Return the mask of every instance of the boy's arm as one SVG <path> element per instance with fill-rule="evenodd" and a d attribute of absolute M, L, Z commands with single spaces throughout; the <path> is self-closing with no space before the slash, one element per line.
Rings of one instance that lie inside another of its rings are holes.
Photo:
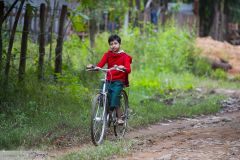
<path fill-rule="evenodd" d="M 124 64 L 126 69 L 126 73 L 128 73 L 128 75 L 131 71 L 131 67 L 132 59 L 130 56 L 126 56 L 125 60 L 125 64 Z"/>
<path fill-rule="evenodd" d="M 105 53 L 100 61 L 96 66 L 102 68 L 107 62 L 107 53 Z"/>

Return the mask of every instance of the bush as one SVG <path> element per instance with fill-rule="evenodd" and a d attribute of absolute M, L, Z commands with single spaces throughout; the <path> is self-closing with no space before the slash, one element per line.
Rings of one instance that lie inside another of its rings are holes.
<path fill-rule="evenodd" d="M 198 57 L 197 57 L 193 59 L 192 71 L 195 75 L 200 76 L 205 76 L 209 77 L 211 75 L 212 71 L 211 65 L 210 64 L 206 58 Z"/>
<path fill-rule="evenodd" d="M 227 79 L 227 74 L 224 70 L 220 69 L 215 69 L 217 70 L 213 71 L 211 76 L 214 78 L 219 79 Z"/>

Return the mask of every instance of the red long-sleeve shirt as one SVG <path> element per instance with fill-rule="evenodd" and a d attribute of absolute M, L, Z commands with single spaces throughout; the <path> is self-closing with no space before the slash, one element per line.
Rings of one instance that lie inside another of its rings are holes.
<path fill-rule="evenodd" d="M 126 69 L 126 71 L 124 72 L 119 71 L 115 70 L 111 70 L 107 75 L 107 80 L 113 81 L 118 80 L 122 81 L 122 82 L 126 83 L 127 76 L 131 71 L 131 67 L 132 57 L 127 54 L 124 52 L 117 53 L 113 53 L 113 52 L 109 50 L 108 52 L 104 53 L 104 54 L 101 60 L 97 65 L 97 66 L 102 68 L 106 63 L 108 64 L 108 68 L 111 68 L 115 66 L 113 65 L 123 65 Z"/>

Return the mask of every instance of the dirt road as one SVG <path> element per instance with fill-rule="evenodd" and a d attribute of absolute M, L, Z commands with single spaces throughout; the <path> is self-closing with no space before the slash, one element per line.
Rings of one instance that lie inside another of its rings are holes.
<path fill-rule="evenodd" d="M 133 151 L 125 157 L 112 157 L 109 159 L 115 158 L 120 160 L 124 159 L 131 160 L 138 160 L 142 159 L 147 160 L 240 160 L 240 121 L 239 100 L 233 99 L 226 103 L 226 107 L 222 112 L 215 115 L 201 116 L 191 119 L 185 118 L 158 124 L 152 125 L 145 129 L 143 129 L 129 133 L 127 137 L 136 141 L 136 144 Z"/>

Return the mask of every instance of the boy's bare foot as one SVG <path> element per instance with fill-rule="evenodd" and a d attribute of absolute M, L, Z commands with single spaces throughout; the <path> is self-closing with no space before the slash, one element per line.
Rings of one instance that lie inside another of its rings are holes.
<path fill-rule="evenodd" d="M 123 125 L 124 124 L 124 120 L 122 120 L 121 118 L 117 120 L 118 125 Z"/>

